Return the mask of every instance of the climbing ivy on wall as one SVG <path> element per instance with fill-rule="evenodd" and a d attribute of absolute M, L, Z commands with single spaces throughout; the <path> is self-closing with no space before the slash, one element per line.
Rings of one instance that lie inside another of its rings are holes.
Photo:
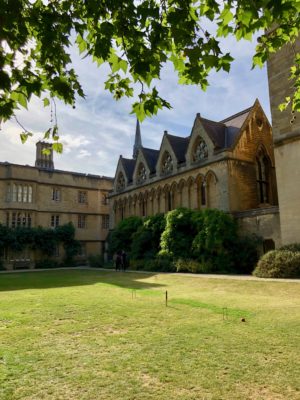
<path fill-rule="evenodd" d="M 66 260 L 71 260 L 75 255 L 79 253 L 80 243 L 74 239 L 75 235 L 75 229 L 72 223 L 69 223 L 64 225 L 56 227 L 55 229 L 39 227 L 35 228 L 20 227 L 14 228 L 7 227 L 0 224 L 0 254 L 2 254 L 5 249 L 12 252 L 21 252 L 26 248 L 39 251 L 44 257 L 49 257 L 54 255 L 56 247 L 60 244 L 64 246 Z"/>

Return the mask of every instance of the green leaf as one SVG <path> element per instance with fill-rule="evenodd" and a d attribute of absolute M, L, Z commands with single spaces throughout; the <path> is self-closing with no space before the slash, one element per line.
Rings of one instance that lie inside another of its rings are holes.
<path fill-rule="evenodd" d="M 55 125 L 52 130 L 52 137 L 55 141 L 54 137 L 58 136 L 57 135 L 58 130 L 58 126 L 56 125 Z"/>
<path fill-rule="evenodd" d="M 20 105 L 27 109 L 27 100 L 26 96 L 23 93 L 19 93 L 18 102 Z"/>
<path fill-rule="evenodd" d="M 30 132 L 22 132 L 20 135 L 21 141 L 23 145 L 27 140 L 29 136 L 33 136 L 34 135 Z"/>
<path fill-rule="evenodd" d="M 52 145 L 52 149 L 58 153 L 60 153 L 60 155 L 63 151 L 63 144 L 61 143 L 56 142 L 58 143 L 53 143 Z"/>
<path fill-rule="evenodd" d="M 51 152 L 48 148 L 44 148 L 42 151 L 42 154 L 46 155 L 50 155 L 51 153 Z"/>
<path fill-rule="evenodd" d="M 220 19 L 222 20 L 222 25 L 228 25 L 231 20 L 232 22 L 232 20 L 234 16 L 230 9 L 230 6 L 226 6 L 220 15 Z"/>
<path fill-rule="evenodd" d="M 44 98 L 43 100 L 44 106 L 45 107 L 49 106 L 50 104 L 50 100 L 48 98 Z"/>
<path fill-rule="evenodd" d="M 49 128 L 44 134 L 44 139 L 49 139 L 51 131 L 51 128 Z"/>
<path fill-rule="evenodd" d="M 143 104 L 139 102 L 135 102 L 132 107 L 132 111 L 131 114 L 136 114 L 137 117 L 140 122 L 141 122 L 145 119 L 146 115 L 144 109 Z"/>

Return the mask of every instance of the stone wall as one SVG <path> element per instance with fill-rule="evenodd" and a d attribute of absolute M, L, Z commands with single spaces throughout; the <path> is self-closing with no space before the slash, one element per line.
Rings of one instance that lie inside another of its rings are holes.
<path fill-rule="evenodd" d="M 293 60 L 294 52 L 300 51 L 300 43 L 299 39 L 295 45 L 286 45 L 283 49 L 272 56 L 268 63 L 268 75 L 273 128 L 274 146 L 278 192 L 281 226 L 282 243 L 286 244 L 294 242 L 300 242 L 300 164 L 299 160 L 300 148 L 300 113 L 292 114 L 290 108 L 282 112 L 279 111 L 278 105 L 284 101 L 285 97 L 292 93 L 292 83 L 289 79 L 289 73 Z"/>
<path fill-rule="evenodd" d="M 278 207 L 270 207 L 262 209 L 255 209 L 243 212 L 232 214 L 237 218 L 239 226 L 240 233 L 245 235 L 254 234 L 260 237 L 265 241 L 273 241 L 276 249 L 281 246 L 280 225 L 280 218 L 279 211 Z M 261 252 L 263 253 L 263 248 L 261 248 Z"/>
<path fill-rule="evenodd" d="M 0 223 L 9 226 L 15 225 L 28 226 L 29 224 L 33 227 L 41 226 L 49 228 L 52 224 L 52 219 L 58 217 L 60 225 L 72 222 L 76 229 L 75 238 L 83 244 L 86 256 L 90 254 L 101 254 L 108 232 L 108 227 L 103 225 L 104 219 L 109 216 L 108 194 L 112 187 L 112 178 L 55 170 L 47 170 L 29 166 L 25 166 L 7 163 L 0 163 Z M 18 196 L 18 186 L 22 186 L 22 197 Z M 59 260 L 63 255 L 63 251 L 60 251 Z M 29 187 L 32 194 L 28 195 Z M 57 191 L 55 196 L 52 192 Z M 17 193 L 12 192 L 16 189 Z"/>

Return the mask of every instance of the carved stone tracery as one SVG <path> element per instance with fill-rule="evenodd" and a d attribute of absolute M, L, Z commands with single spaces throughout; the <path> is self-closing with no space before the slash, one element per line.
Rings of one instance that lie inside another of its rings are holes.
<path fill-rule="evenodd" d="M 173 161 L 171 155 L 167 152 L 165 152 L 162 162 L 162 173 L 164 174 L 168 174 L 172 172 L 173 170 Z"/>
<path fill-rule="evenodd" d="M 117 183 L 116 187 L 117 191 L 121 191 L 125 189 L 125 180 L 124 176 L 122 172 L 120 172 L 118 176 Z"/>
<path fill-rule="evenodd" d="M 202 139 L 204 138 L 200 137 L 194 149 L 193 156 L 193 161 L 199 161 L 204 159 L 208 157 L 208 148 L 206 142 Z"/>
<path fill-rule="evenodd" d="M 140 163 L 137 174 L 137 183 L 140 184 L 144 183 L 146 181 L 147 177 L 146 169 L 144 165 L 145 164 Z"/>

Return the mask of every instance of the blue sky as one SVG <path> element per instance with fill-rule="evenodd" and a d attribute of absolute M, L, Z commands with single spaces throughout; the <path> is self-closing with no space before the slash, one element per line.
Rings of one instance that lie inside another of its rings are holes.
<path fill-rule="evenodd" d="M 57 101 L 58 123 L 64 148 L 63 155 L 54 154 L 55 168 L 66 170 L 110 176 L 114 175 L 120 153 L 125 157 L 131 157 L 136 123 L 136 117 L 130 114 L 132 99 L 126 99 L 116 102 L 109 92 L 104 91 L 105 67 L 99 69 L 88 59 L 82 60 L 74 48 L 72 52 L 73 62 L 79 76 L 87 99 L 79 99 L 75 110 Z M 221 72 L 210 74 L 210 87 L 204 93 L 197 86 L 182 86 L 177 83 L 177 77 L 170 64 L 165 67 L 160 81 L 156 84 L 161 96 L 172 104 L 172 109 L 159 112 L 157 116 L 146 119 L 141 125 L 142 139 L 144 147 L 159 148 L 164 130 L 172 134 L 183 136 L 189 135 L 197 112 L 206 118 L 218 121 L 238 112 L 252 105 L 257 97 L 270 120 L 270 111 L 266 68 L 251 70 L 251 58 L 254 53 L 255 43 L 242 41 L 238 42 L 229 38 L 224 44 L 224 49 L 231 52 L 235 60 L 229 74 Z M 30 104 L 28 110 L 22 109 L 17 112 L 18 119 L 26 128 L 34 133 L 34 137 L 25 144 L 21 144 L 19 136 L 21 129 L 13 119 L 2 125 L 1 134 L 0 160 L 21 164 L 35 165 L 35 144 L 50 125 L 50 108 L 44 108 L 41 99 L 34 98 Z"/>

